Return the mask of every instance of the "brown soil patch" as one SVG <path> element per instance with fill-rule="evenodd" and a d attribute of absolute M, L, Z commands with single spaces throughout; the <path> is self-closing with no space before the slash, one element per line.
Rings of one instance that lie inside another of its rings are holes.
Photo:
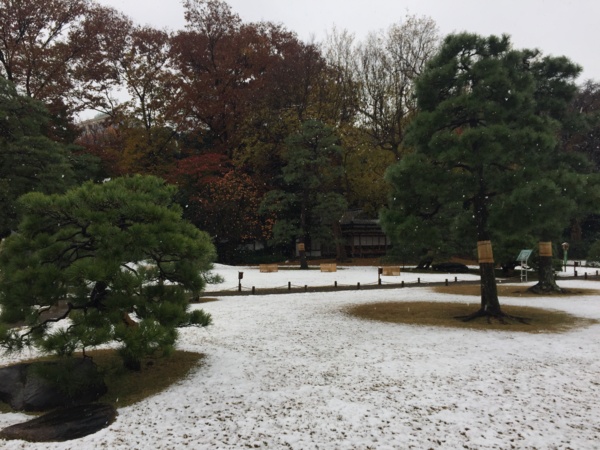
<path fill-rule="evenodd" d="M 537 298 L 550 296 L 554 297 L 559 296 L 575 296 L 600 295 L 600 290 L 581 288 L 564 290 L 564 293 L 542 294 L 536 294 L 526 291 L 532 285 L 506 285 L 498 284 L 497 287 L 499 297 L 532 297 Z M 480 284 L 459 284 L 461 285 L 438 286 L 433 288 L 434 291 L 439 293 L 459 295 L 480 296 Z"/>
<path fill-rule="evenodd" d="M 598 320 L 580 318 L 561 311 L 549 310 L 540 308 L 513 306 L 503 306 L 503 311 L 512 316 L 524 317 L 530 319 L 530 324 L 524 324 L 514 321 L 503 323 L 493 320 L 489 322 L 485 319 L 479 319 L 467 322 L 456 319 L 457 316 L 465 316 L 479 310 L 479 303 L 421 302 L 381 302 L 379 303 L 363 304 L 346 309 L 347 313 L 358 318 L 399 324 L 429 326 L 478 330 L 495 330 L 534 333 L 556 333 L 600 323 Z"/>

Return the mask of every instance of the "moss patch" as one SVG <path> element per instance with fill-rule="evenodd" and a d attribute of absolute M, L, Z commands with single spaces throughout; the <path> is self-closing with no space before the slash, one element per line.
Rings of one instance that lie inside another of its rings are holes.
<path fill-rule="evenodd" d="M 105 382 L 109 390 L 99 401 L 111 404 L 117 408 L 128 406 L 157 394 L 185 378 L 193 368 L 201 364 L 204 355 L 192 352 L 176 351 L 168 357 L 145 360 L 141 371 L 137 372 L 129 371 L 123 368 L 122 361 L 115 350 L 99 350 L 86 353 L 93 358 L 105 376 Z"/>

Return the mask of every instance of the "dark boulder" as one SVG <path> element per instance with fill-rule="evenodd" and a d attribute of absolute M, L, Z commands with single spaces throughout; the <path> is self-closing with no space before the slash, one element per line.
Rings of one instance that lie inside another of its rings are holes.
<path fill-rule="evenodd" d="M 0 368 L 0 401 L 7 403 L 16 411 L 45 411 L 59 407 L 82 403 L 88 403 L 96 400 L 106 392 L 107 388 L 94 363 L 89 359 L 76 359 L 65 362 L 50 362 L 26 363 Z"/>
<path fill-rule="evenodd" d="M 7 427 L 0 431 L 0 439 L 16 439 L 34 442 L 50 442 L 67 441 L 89 435 L 109 426 L 116 418 L 117 412 L 112 405 L 97 403 L 93 404 L 77 405 L 57 410 L 43 415 L 29 421 Z"/>
<path fill-rule="evenodd" d="M 431 266 L 433 261 L 433 257 L 424 257 L 424 258 L 420 260 L 416 268 L 416 269 L 420 270 L 425 269 L 429 269 Z"/>

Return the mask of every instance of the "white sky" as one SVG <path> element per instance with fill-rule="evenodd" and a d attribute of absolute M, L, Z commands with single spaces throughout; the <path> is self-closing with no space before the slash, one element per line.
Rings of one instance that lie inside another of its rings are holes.
<path fill-rule="evenodd" d="M 386 28 L 391 24 L 398 22 L 407 14 L 430 16 L 435 20 L 443 34 L 459 31 L 467 31 L 485 35 L 506 33 L 510 35 L 516 48 L 539 48 L 546 54 L 567 56 L 585 69 L 578 81 L 589 79 L 600 80 L 600 60 L 596 46 L 600 41 L 600 1 L 594 0 L 367 0 L 227 0 L 233 10 L 247 22 L 264 20 L 284 24 L 286 28 L 297 33 L 301 39 L 307 41 L 314 37 L 318 42 L 334 24 L 339 29 L 346 29 L 354 33 L 360 39 L 370 31 Z M 184 28 L 183 8 L 180 0 L 97 0 L 102 4 L 112 6 L 128 15 L 137 23 L 174 30 Z"/>

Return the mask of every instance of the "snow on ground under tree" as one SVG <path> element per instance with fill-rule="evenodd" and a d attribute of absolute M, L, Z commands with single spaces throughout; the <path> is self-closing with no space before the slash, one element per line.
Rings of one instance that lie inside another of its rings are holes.
<path fill-rule="evenodd" d="M 4 449 L 169 449 L 174 448 L 213 449 L 264 448 L 279 449 L 349 449 L 448 448 L 591 449 L 600 447 L 600 324 L 562 334 L 533 334 L 410 326 L 358 320 L 343 313 L 345 307 L 365 302 L 396 301 L 463 301 L 478 302 L 478 298 L 435 293 L 425 286 L 399 289 L 224 297 L 219 301 L 198 305 L 213 315 L 214 325 L 206 329 L 183 329 L 179 348 L 206 354 L 205 364 L 195 369 L 184 381 L 153 397 L 119 411 L 118 420 L 105 430 L 71 442 L 34 444 L 21 441 L 1 442 Z M 332 273 L 283 271 L 261 275 L 256 268 L 244 268 L 244 286 L 286 286 L 288 281 L 303 285 L 329 284 L 333 279 L 341 284 L 371 283 L 377 281 L 377 268 L 355 267 Z M 593 296 L 551 298 L 501 298 L 502 304 L 529 305 L 561 310 L 583 317 L 600 319 L 600 298 Z M 225 275 L 225 282 L 211 290 L 237 287 L 237 267 L 218 266 L 216 271 Z M 0 429 L 27 419 L 26 415 L 17 413 L 0 414 Z M 580 280 L 560 281 L 561 286 L 600 289 L 600 282 Z M 422 275 L 423 281 L 464 280 L 473 275 Z M 416 275 L 403 274 L 394 281 L 416 282 Z M 16 361 L 3 355 L 0 365 Z"/>

